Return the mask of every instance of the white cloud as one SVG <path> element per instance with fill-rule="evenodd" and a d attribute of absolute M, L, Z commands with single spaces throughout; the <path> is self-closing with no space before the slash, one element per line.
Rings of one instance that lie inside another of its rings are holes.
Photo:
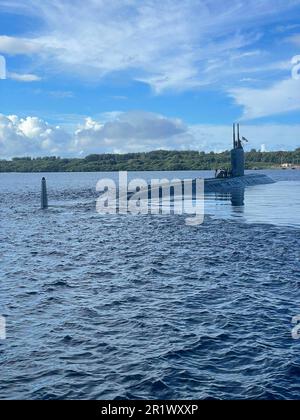
<path fill-rule="evenodd" d="M 263 154 L 264 153 L 267 151 L 265 144 L 262 144 L 260 150 Z"/>
<path fill-rule="evenodd" d="M 1 35 L 0 38 L 0 53 L 5 54 L 13 55 L 17 55 L 21 54 L 26 55 L 36 53 L 40 50 L 41 46 L 39 42 L 36 40 L 21 38 L 14 37 Z"/>
<path fill-rule="evenodd" d="M 117 114 L 117 117 L 104 123 L 100 123 L 89 118 L 86 119 L 85 124 L 79 127 L 75 132 L 74 145 L 75 150 L 88 150 L 96 153 L 100 150 L 106 152 L 144 151 L 165 148 L 173 148 L 177 143 L 178 147 L 183 136 L 188 136 L 187 128 L 180 120 L 167 118 L 157 114 L 142 112 L 129 112 L 127 113 Z"/>
<path fill-rule="evenodd" d="M 158 93 L 168 90 L 178 90 L 195 88 L 218 82 L 233 82 L 241 71 L 251 74 L 252 70 L 265 72 L 273 59 L 271 54 L 265 54 L 255 47 L 261 36 L 261 28 L 274 20 L 277 24 L 280 14 L 300 5 L 300 0 L 250 0 L 246 1 L 234 0 L 227 2 L 220 0 L 180 0 L 149 0 L 145 1 L 133 0 L 86 0 L 83 7 L 81 0 L 45 0 L 41 2 L 34 0 L 1 0 L 0 9 L 31 15 L 39 19 L 41 29 L 29 37 L 0 37 L 0 52 L 11 54 L 34 54 L 38 65 L 43 65 L 45 70 L 56 73 L 62 71 L 85 78 L 100 79 L 112 73 L 126 73 L 129 78 L 142 81 L 149 84 Z"/>
<path fill-rule="evenodd" d="M 230 93 L 237 104 L 243 107 L 243 119 L 253 119 L 294 111 L 300 110 L 300 80 L 295 80 L 291 78 L 290 79 L 279 82 L 268 88 L 262 89 L 240 88 L 231 90 Z"/>
<path fill-rule="evenodd" d="M 231 126 L 199 125 L 187 125 L 178 119 L 169 118 L 156 114 L 144 112 L 117 113 L 106 114 L 102 120 L 96 120 L 89 117 L 85 122 L 72 131 L 68 131 L 59 126 L 54 126 L 36 117 L 19 118 L 18 116 L 5 116 L 0 113 L 0 154 L 2 158 L 8 158 L 22 156 L 45 156 L 49 155 L 66 156 L 83 156 L 93 153 L 118 153 L 148 151 L 161 149 L 176 150 L 222 151 L 231 148 L 232 138 L 232 130 Z M 251 141 L 247 148 L 261 149 L 263 143 L 266 150 L 289 150 L 299 147 L 300 131 L 300 124 L 296 125 L 248 125 L 242 126 L 242 134 Z"/>
<path fill-rule="evenodd" d="M 41 77 L 38 76 L 33 74 L 21 74 L 12 72 L 8 72 L 10 73 L 7 73 L 7 77 L 10 79 L 21 82 L 26 82 L 28 83 L 40 81 L 42 80 Z"/>
<path fill-rule="evenodd" d="M 0 113 L 0 155 L 7 158 L 21 156 L 30 156 L 53 155 L 64 153 L 68 149 L 71 139 L 70 135 L 59 127 L 53 126 L 38 118 L 34 117 L 20 118 L 17 116 L 5 116 Z"/>

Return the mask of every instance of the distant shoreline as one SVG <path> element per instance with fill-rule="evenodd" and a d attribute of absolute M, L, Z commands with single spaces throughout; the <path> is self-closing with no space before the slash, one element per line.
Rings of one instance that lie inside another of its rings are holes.
<path fill-rule="evenodd" d="M 134 172 L 147 171 L 195 171 L 223 169 L 230 167 L 230 151 L 219 153 L 212 152 L 208 153 L 192 151 L 167 151 L 161 150 L 145 153 L 111 154 L 96 154 L 90 155 L 84 158 L 66 158 L 54 157 L 32 158 L 28 157 L 20 158 L 14 158 L 11 160 L 0 160 L 0 173 L 36 173 L 51 172 L 55 173 L 70 172 L 107 172 L 130 171 Z M 300 169 L 300 147 L 294 151 L 261 152 L 254 150 L 246 153 L 246 170 L 290 169 Z"/>
<path fill-rule="evenodd" d="M 63 171 L 61 170 L 57 171 L 53 171 L 49 170 L 38 170 L 24 171 L 20 170 L 10 171 L 0 171 L 0 175 L 3 174 L 41 174 L 45 173 L 60 174 L 66 174 L 95 173 L 99 172 L 110 173 L 114 173 L 121 172 L 118 170 L 113 170 L 109 171 L 107 170 L 81 171 L 77 170 L 71 171 Z M 211 172 L 216 170 L 214 169 L 149 169 L 145 170 L 141 169 L 138 170 L 134 169 L 122 169 L 122 171 L 131 172 L 138 172 L 136 173 L 143 172 L 198 172 L 196 171 Z M 270 166 L 272 167 L 252 168 L 246 168 L 246 171 L 254 171 L 258 172 L 263 171 L 284 171 L 285 169 L 280 166 Z M 300 168 L 290 168 L 286 170 L 293 171 L 299 171 Z"/>

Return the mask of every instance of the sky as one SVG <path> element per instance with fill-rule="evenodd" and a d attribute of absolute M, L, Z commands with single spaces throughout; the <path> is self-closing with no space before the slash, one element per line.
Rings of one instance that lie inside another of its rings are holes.
<path fill-rule="evenodd" d="M 250 139 L 246 149 L 273 150 L 293 150 L 300 146 L 300 0 L 171 0 L 42 0 L 0 0 L 0 159 L 24 156 L 85 156 L 92 153 L 119 153 L 149 151 L 159 149 L 213 151 L 217 152 L 231 148 L 232 122 L 240 122 L 243 136 Z"/>

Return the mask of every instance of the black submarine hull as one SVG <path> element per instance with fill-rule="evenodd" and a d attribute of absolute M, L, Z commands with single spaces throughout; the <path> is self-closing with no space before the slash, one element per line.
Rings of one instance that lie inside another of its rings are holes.
<path fill-rule="evenodd" d="M 258 185 L 271 184 L 276 183 L 273 179 L 268 176 L 264 174 L 248 174 L 243 176 L 238 177 L 220 178 L 215 178 L 205 179 L 205 192 L 226 192 L 230 191 L 234 189 L 245 189 L 245 188 Z"/>
<path fill-rule="evenodd" d="M 228 193 L 238 191 L 244 191 L 248 187 L 267 184 L 272 184 L 276 182 L 273 179 L 263 174 L 248 174 L 243 176 L 238 177 L 220 178 L 210 178 L 204 179 L 204 193 Z M 161 197 L 162 193 L 161 190 L 164 184 L 154 185 L 149 184 L 147 189 L 141 189 L 139 194 L 142 199 L 144 193 L 144 198 L 152 199 L 153 196 L 157 197 L 157 196 Z M 196 187 L 197 179 L 201 178 L 196 178 L 192 180 L 192 193 L 193 197 L 196 197 Z M 173 188 L 179 185 L 182 187 L 182 192 L 184 192 L 184 180 L 175 182 L 171 182 Z M 135 193 L 131 191 L 132 192 L 127 192 L 127 198 L 130 199 Z M 176 192 L 171 189 L 170 194 L 171 197 L 176 197 Z M 169 184 L 165 184 L 167 188 L 171 185 Z"/>

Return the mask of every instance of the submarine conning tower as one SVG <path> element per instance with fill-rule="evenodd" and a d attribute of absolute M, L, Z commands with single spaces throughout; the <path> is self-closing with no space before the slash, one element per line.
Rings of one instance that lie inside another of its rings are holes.
<path fill-rule="evenodd" d="M 234 124 L 233 127 L 233 148 L 231 151 L 231 161 L 232 173 L 232 177 L 240 177 L 244 176 L 245 170 L 245 155 L 241 139 L 240 138 L 240 127 L 238 123 L 237 126 L 237 135 L 236 132 L 236 124 Z"/>

